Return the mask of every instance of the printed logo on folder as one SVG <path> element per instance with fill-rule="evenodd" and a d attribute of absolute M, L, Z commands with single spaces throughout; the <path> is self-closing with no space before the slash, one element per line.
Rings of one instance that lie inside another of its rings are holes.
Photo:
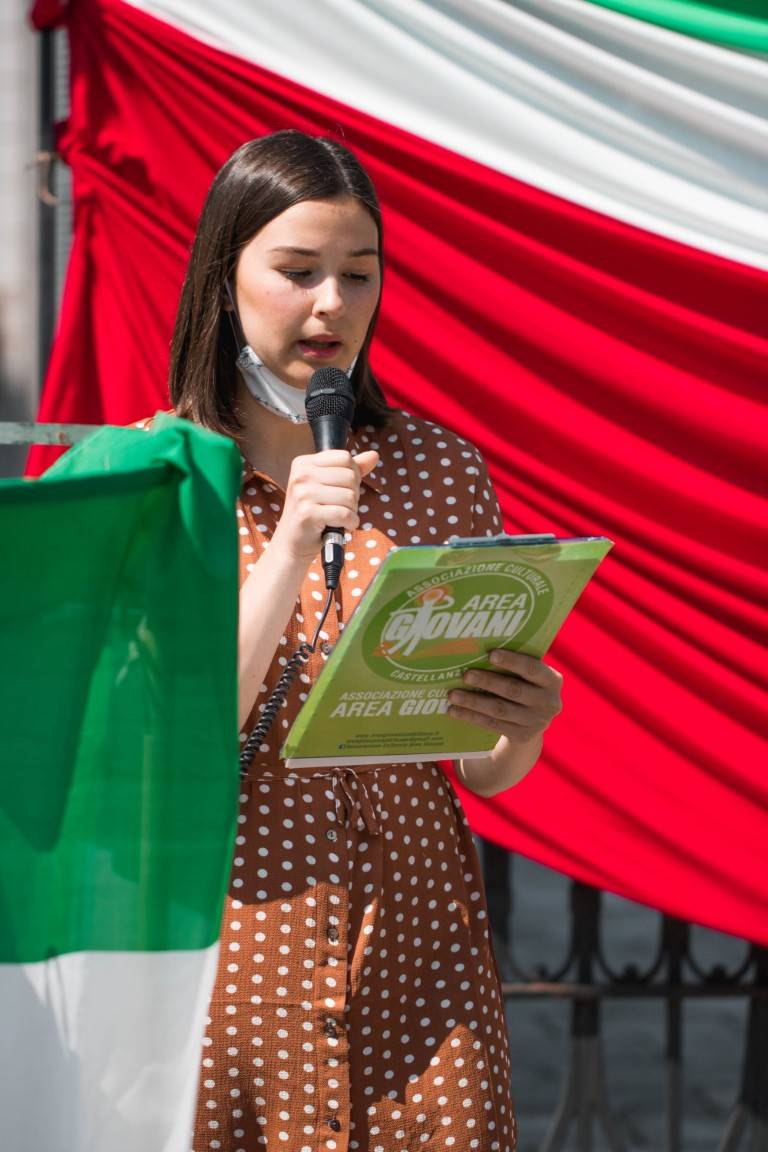
<path fill-rule="evenodd" d="M 490 648 L 504 646 L 514 639 L 522 644 L 545 621 L 554 599 L 552 585 L 543 573 L 529 566 L 518 564 L 483 563 L 438 573 L 404 590 L 374 618 L 363 639 L 363 654 L 367 665 L 374 672 L 400 682 L 431 683 L 455 679 L 456 672 L 483 658 Z"/>
<path fill-rule="evenodd" d="M 392 549 L 355 611 L 291 729 L 281 752 L 288 767 L 394 763 L 485 755 L 497 741 L 495 733 L 448 716 L 448 691 L 463 686 L 462 673 L 472 665 L 487 669 L 491 650 L 502 647 L 542 657 L 612 542 L 602 537 L 560 540 L 552 536 L 530 538 L 502 536 Z"/>

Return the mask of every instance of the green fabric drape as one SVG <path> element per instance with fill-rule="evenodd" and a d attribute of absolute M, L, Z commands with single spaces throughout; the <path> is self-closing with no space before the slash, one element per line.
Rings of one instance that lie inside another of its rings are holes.
<path fill-rule="evenodd" d="M 66 454 L 39 482 L 7 481 L 0 483 L 0 521 L 5 559 L 0 571 L 0 962 L 35 961 L 78 950 L 202 948 L 216 941 L 235 822 L 237 783 L 236 658 L 237 554 L 235 503 L 240 474 L 239 454 L 229 440 L 163 415 L 150 432 L 105 427 Z"/>

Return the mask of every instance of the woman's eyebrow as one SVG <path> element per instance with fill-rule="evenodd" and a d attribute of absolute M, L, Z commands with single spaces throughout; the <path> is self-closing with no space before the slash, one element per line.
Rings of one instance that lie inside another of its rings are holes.
<path fill-rule="evenodd" d="M 319 255 L 318 251 L 306 248 L 285 245 L 287 246 L 277 246 L 270 249 L 269 252 L 285 252 L 298 255 L 311 256 L 315 256 Z M 371 255 L 377 256 L 379 251 L 375 248 L 363 248 L 351 251 L 347 255 L 352 258 Z"/>

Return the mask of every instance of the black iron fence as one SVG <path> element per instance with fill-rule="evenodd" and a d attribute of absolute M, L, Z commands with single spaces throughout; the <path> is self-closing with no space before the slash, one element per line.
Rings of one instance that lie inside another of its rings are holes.
<path fill-rule="evenodd" d="M 712 1142 L 712 1152 L 768 1152 L 768 949 L 744 942 L 744 959 L 729 968 L 723 962 L 708 966 L 697 957 L 690 923 L 659 913 L 655 954 L 645 966 L 632 962 L 618 968 L 607 959 L 602 892 L 576 881 L 569 881 L 570 906 L 566 948 L 560 962 L 550 968 L 542 964 L 527 967 L 518 960 L 515 937 L 514 856 L 492 844 L 483 841 L 483 859 L 489 910 L 504 996 L 509 1000 L 546 999 L 569 1003 L 570 1027 L 560 1098 L 539 1152 L 560 1152 L 567 1147 L 592 1152 L 598 1137 L 609 1152 L 631 1152 L 633 1145 L 615 1117 L 607 1093 L 603 1055 L 602 1006 L 609 998 L 642 1002 L 654 999 L 664 1004 L 664 1098 L 655 1105 L 664 1111 L 664 1142 L 657 1152 L 683 1152 L 683 1085 L 684 1081 L 683 1002 L 708 998 L 740 998 L 748 1004 L 740 1092 L 718 1138 Z"/>

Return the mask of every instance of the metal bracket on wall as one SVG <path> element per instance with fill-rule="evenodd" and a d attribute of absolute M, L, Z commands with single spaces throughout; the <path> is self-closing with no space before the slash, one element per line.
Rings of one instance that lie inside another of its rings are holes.
<path fill-rule="evenodd" d="M 49 150 L 41 150 L 36 154 L 35 163 L 38 175 L 37 186 L 38 199 L 45 205 L 56 206 L 61 202 L 51 189 L 51 177 L 53 167 L 58 157 L 57 153 Z"/>

